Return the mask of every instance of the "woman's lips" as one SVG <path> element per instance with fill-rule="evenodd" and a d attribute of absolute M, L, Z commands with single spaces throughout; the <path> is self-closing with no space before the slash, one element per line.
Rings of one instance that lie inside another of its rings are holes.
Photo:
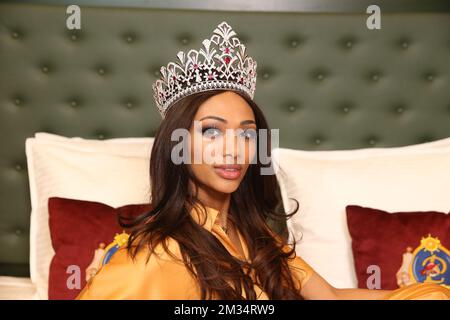
<path fill-rule="evenodd" d="M 232 180 L 234 180 L 239 178 L 241 174 L 242 167 L 241 165 L 231 164 L 225 165 L 227 164 L 223 165 L 215 165 L 214 168 L 215 172 L 221 177 L 225 179 Z"/>

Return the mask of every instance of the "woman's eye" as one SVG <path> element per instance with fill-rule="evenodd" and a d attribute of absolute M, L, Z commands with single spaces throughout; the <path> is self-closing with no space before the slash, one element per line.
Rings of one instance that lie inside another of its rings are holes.
<path fill-rule="evenodd" d="M 214 138 L 220 135 L 221 134 L 220 129 L 213 127 L 206 127 L 202 129 L 202 135 L 208 138 Z"/>
<path fill-rule="evenodd" d="M 242 132 L 242 137 L 244 137 L 246 139 L 252 140 L 256 139 L 256 130 L 252 129 L 247 129 Z"/>

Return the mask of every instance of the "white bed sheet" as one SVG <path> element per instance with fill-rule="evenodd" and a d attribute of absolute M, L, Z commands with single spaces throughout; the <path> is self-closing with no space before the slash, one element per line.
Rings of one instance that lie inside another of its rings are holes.
<path fill-rule="evenodd" d="M 38 299 L 35 286 L 32 282 L 30 278 L 16 277 L 0 276 L 0 300 L 34 300 Z"/>

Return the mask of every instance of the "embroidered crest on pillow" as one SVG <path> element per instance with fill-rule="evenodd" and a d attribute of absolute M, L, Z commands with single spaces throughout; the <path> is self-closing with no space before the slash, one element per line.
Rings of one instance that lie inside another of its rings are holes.
<path fill-rule="evenodd" d="M 403 255 L 402 264 L 396 275 L 398 286 L 402 287 L 416 283 L 430 283 L 442 285 L 450 289 L 450 253 L 448 249 L 443 246 L 437 237 L 432 237 L 430 234 L 426 237 L 422 237 L 419 246 L 414 250 L 410 247 L 406 247 L 406 251 Z"/>

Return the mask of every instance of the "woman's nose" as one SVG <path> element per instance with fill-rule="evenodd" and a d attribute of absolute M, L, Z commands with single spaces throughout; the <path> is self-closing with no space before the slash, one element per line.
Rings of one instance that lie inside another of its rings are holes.
<path fill-rule="evenodd" d="M 245 149 L 244 150 L 244 145 L 245 141 L 244 140 L 239 138 L 239 134 L 237 134 L 235 130 L 231 130 L 229 131 L 227 130 L 224 141 L 223 150 L 223 154 L 224 158 L 230 158 L 232 159 L 227 161 L 232 161 L 234 162 L 236 158 L 239 160 L 242 153 Z"/>

